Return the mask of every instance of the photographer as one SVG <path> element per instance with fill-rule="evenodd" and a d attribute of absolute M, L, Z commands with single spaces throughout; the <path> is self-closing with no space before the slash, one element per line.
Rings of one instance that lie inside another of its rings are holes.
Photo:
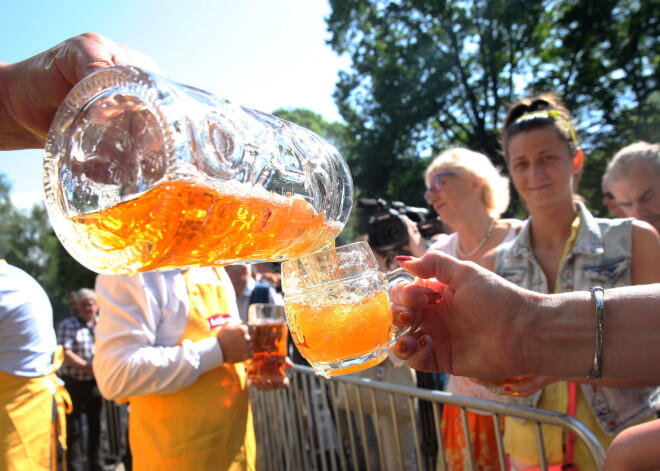
<path fill-rule="evenodd" d="M 396 268 L 395 255 L 413 255 L 420 258 L 428 249 L 428 242 L 444 234 L 444 227 L 441 221 L 432 215 L 430 211 L 424 208 L 411 207 L 397 201 L 389 203 L 381 199 L 373 199 L 363 198 L 358 201 L 358 206 L 370 212 L 367 239 L 372 250 L 379 255 L 378 259 L 383 271 L 389 271 Z"/>

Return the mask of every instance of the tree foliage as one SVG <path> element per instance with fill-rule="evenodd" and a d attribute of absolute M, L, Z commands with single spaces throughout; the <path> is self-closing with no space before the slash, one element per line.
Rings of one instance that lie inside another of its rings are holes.
<path fill-rule="evenodd" d="M 523 96 L 540 91 L 558 92 L 573 112 L 589 161 L 583 181 L 583 194 L 594 206 L 599 207 L 598 188 L 606 159 L 626 143 L 639 139 L 657 140 L 659 93 L 657 39 L 660 35 L 660 4 L 649 0 L 477 0 L 454 2 L 439 0 L 330 0 L 332 12 L 327 21 L 334 51 L 352 57 L 352 70 L 342 72 L 334 97 L 355 141 L 347 153 L 357 187 L 364 193 L 421 205 L 422 173 L 428 157 L 450 146 L 464 146 L 485 153 L 502 165 L 497 132 L 508 105 Z"/>
<path fill-rule="evenodd" d="M 20 210 L 12 205 L 10 197 L 11 188 L 4 175 L 0 174 L 0 258 L 26 271 L 38 281 L 47 293 L 53 306 L 56 320 L 61 319 L 67 310 L 65 306 L 69 292 L 84 287 L 94 287 L 95 274 L 81 266 L 67 253 L 55 235 L 50 224 L 44 205 L 34 205 L 30 211 Z"/>

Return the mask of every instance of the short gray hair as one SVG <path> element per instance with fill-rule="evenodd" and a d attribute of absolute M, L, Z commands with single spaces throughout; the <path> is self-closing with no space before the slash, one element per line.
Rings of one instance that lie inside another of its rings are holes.
<path fill-rule="evenodd" d="M 657 171 L 660 172 L 660 144 L 653 144 L 643 141 L 638 141 L 619 150 L 608 164 L 603 180 L 607 182 L 620 179 L 624 177 L 628 174 L 630 165 L 635 162 L 640 161 L 646 161 L 654 164 Z"/>
<path fill-rule="evenodd" d="M 88 299 L 92 299 L 96 300 L 96 294 L 94 290 L 86 288 L 81 288 L 83 289 L 79 289 L 76 293 L 78 302 L 81 302 Z"/>

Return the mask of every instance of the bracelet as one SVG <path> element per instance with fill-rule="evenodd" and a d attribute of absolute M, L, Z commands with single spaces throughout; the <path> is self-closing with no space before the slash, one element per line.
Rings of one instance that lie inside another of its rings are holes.
<path fill-rule="evenodd" d="M 602 378 L 602 360 L 603 342 L 604 320 L 605 307 L 604 296 L 604 288 L 597 286 L 590 289 L 596 308 L 596 337 L 595 350 L 593 364 L 591 371 L 587 378 L 591 380 L 597 380 Z"/>

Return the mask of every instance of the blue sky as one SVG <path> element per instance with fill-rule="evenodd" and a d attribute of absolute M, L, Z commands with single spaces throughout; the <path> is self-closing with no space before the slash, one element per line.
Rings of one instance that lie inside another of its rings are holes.
<path fill-rule="evenodd" d="M 329 36 L 325 20 L 331 11 L 326 0 L 191 0 L 187 2 L 168 0 L 95 0 L 91 1 L 3 0 L 3 24 L 0 30 L 0 62 L 16 62 L 45 50 L 68 38 L 87 31 L 97 32 L 150 56 L 156 61 L 165 75 L 176 81 L 203 89 L 249 107 L 267 112 L 280 108 L 304 107 L 320 114 L 328 121 L 341 120 L 332 98 L 339 69 L 349 69 L 350 63 L 347 57 L 338 57 L 325 43 Z M 42 197 L 42 150 L 13 151 L 0 154 L 0 173 L 7 176 L 12 185 L 12 199 L 17 206 L 26 207 Z"/>

